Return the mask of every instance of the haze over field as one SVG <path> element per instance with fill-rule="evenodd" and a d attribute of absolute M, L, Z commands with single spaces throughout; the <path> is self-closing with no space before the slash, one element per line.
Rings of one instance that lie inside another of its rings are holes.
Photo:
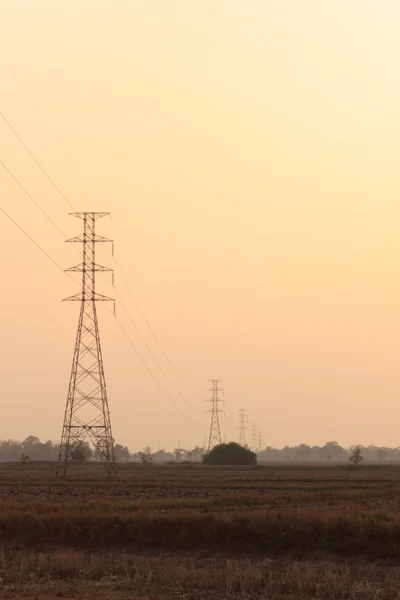
<path fill-rule="evenodd" d="M 179 391 L 199 410 L 189 407 L 164 378 L 118 301 L 118 316 L 154 375 L 189 421 L 159 391 L 109 312 L 99 311 L 114 438 L 132 448 L 162 445 L 169 448 L 202 445 L 209 418 L 205 413 L 209 377 L 224 379 L 226 417 L 222 419 L 222 433 L 237 437 L 238 409 L 245 406 L 252 424 L 263 431 L 265 445 L 323 444 L 332 438 L 346 446 L 354 443 L 399 446 L 400 406 L 399 341 L 400 333 L 400 182 L 398 162 L 400 131 L 400 4 L 395 0 L 167 0 L 69 0 L 2 0 L 0 7 L 0 109 L 71 203 L 79 210 L 111 211 L 113 219 L 99 222 L 99 233 L 115 239 L 117 259 L 143 311 L 170 358 L 196 393 L 188 391 L 156 344 L 117 271 L 116 286 L 150 348 Z M 25 439 L 30 433 L 59 442 L 79 308 L 60 301 L 79 289 L 0 213 L 2 270 L 1 341 L 0 345 L 2 410 L 0 438 Z M 0 117 L 0 158 L 69 238 L 80 233 L 81 222 L 68 216 L 69 208 Z M 79 262 L 79 257 L 0 165 L 0 205 L 64 268 Z M 115 296 L 111 285 L 99 277 L 98 291 Z M 98 261 L 112 267 L 112 256 L 100 247 Z"/>

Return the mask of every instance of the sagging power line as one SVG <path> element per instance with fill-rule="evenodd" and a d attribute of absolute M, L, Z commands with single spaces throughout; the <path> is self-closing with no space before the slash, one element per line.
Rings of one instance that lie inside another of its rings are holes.
<path fill-rule="evenodd" d="M 171 360 L 169 356 L 161 344 L 152 327 L 141 308 L 128 282 L 118 261 L 114 257 L 115 263 L 128 290 L 133 299 L 136 306 L 156 343 L 177 375 L 186 386 L 194 393 L 191 387 L 181 375 Z M 23 140 L 4 113 L 0 109 L 0 115 L 13 133 L 36 164 L 49 181 L 54 188 L 73 211 L 77 211 L 75 208 L 39 161 Z M 18 185 L 22 185 L 18 181 L 3 164 L 12 177 L 17 181 Z M 44 212 L 40 207 L 38 208 L 43 212 Z M 37 204 L 35 200 L 31 199 Z"/>
<path fill-rule="evenodd" d="M 169 364 L 175 373 L 188 389 L 193 393 L 195 393 L 191 387 L 182 376 L 174 365 L 164 348 L 161 344 L 152 327 L 141 308 L 126 278 L 120 265 L 114 256 L 114 252 L 112 252 L 114 260 L 122 279 L 126 286 L 133 300 L 151 335 Z M 18 133 L 4 113 L 0 109 L 0 115 L 4 121 L 30 156 L 58 193 L 73 211 L 76 212 L 75 208 L 36 157 Z M 118 291 L 116 290 L 118 296 L 124 307 L 124 309 L 157 366 L 169 383 L 188 406 L 196 410 L 200 411 L 200 409 L 192 404 L 177 388 L 160 364 L 144 339 L 122 299 Z M 67 237 L 41 206 L 31 195 L 4 163 L 0 161 L 3 167 L 49 221 L 65 238 Z"/>
<path fill-rule="evenodd" d="M 141 333 L 122 298 L 117 288 L 115 288 L 116 293 L 128 317 L 134 326 L 137 333 L 157 366 L 167 381 L 187 405 L 196 410 L 200 410 L 192 404 L 179 390 L 165 371 Z M 0 159 L 0 163 L 22 190 L 55 228 L 65 239 L 68 239 L 66 235 L 51 218 L 47 213 L 21 183 L 4 163 Z M 80 250 L 74 245 L 75 249 L 78 251 Z"/>
<path fill-rule="evenodd" d="M 191 419 L 177 406 L 152 372 L 136 347 L 125 328 L 123 326 L 120 320 L 116 316 L 116 321 L 133 349 L 151 377 L 165 397 L 176 409 L 184 418 L 199 427 L 201 426 Z M 0 205 L 0 209 L 5 216 L 28 238 L 31 243 L 35 245 L 62 273 L 65 273 L 64 269 L 24 228 Z M 77 283 L 70 273 L 66 273 L 70 278 L 77 286 Z M 102 304 L 103 308 L 111 312 L 112 312 L 108 307 Z"/>

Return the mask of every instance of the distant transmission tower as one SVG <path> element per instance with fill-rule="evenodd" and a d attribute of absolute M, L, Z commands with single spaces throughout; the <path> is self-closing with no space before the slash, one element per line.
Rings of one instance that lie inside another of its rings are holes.
<path fill-rule="evenodd" d="M 64 300 L 81 302 L 77 334 L 62 433 L 57 470 L 57 474 L 66 474 L 69 460 L 81 447 L 84 442 L 91 442 L 98 459 L 106 463 L 110 473 L 115 472 L 115 463 L 114 450 L 101 347 L 96 306 L 96 302 L 114 300 L 95 292 L 95 273 L 113 270 L 96 264 L 95 259 L 96 243 L 112 242 L 95 234 L 95 224 L 97 220 L 109 214 L 104 212 L 81 212 L 72 214 L 83 221 L 83 234 L 67 241 L 74 243 L 83 243 L 83 262 L 67 270 L 68 272 L 82 272 L 82 292 Z"/>
<path fill-rule="evenodd" d="M 242 408 L 242 409 L 239 410 L 239 444 L 244 447 L 247 445 L 246 442 L 246 410 Z"/>
<path fill-rule="evenodd" d="M 255 452 L 257 451 L 257 447 L 256 432 L 256 426 L 253 426 L 252 429 L 252 451 Z"/>
<path fill-rule="evenodd" d="M 208 412 L 212 412 L 208 447 L 208 451 L 209 451 L 216 446 L 221 444 L 221 435 L 219 419 L 219 413 L 221 412 L 219 408 L 219 403 L 222 401 L 219 397 L 219 393 L 223 391 L 219 388 L 219 384 L 222 380 L 215 379 L 211 380 L 212 384 L 212 388 L 208 391 L 212 391 L 212 399 L 208 400 L 212 403 L 212 408 Z"/>
<path fill-rule="evenodd" d="M 261 431 L 258 431 L 258 451 L 262 451 L 263 449 L 263 435 Z"/>

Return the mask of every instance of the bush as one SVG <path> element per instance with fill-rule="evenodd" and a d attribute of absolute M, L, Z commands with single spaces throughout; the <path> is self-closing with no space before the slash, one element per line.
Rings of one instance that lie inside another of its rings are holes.
<path fill-rule="evenodd" d="M 203 461 L 204 464 L 213 465 L 257 465 L 257 455 L 249 449 L 234 442 L 226 444 L 222 444 L 215 447 L 208 453 L 204 456 Z"/>

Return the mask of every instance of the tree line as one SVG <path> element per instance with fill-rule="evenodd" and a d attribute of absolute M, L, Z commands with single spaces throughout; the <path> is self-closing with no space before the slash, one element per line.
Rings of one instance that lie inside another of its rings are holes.
<path fill-rule="evenodd" d="M 400 461 L 400 447 L 394 448 L 372 445 L 364 446 L 359 444 L 348 447 L 343 447 L 335 441 L 331 441 L 322 446 L 310 446 L 306 444 L 302 444 L 295 446 L 286 446 L 279 450 L 269 446 L 262 450 L 257 452 L 259 461 L 347 461 L 354 453 L 357 448 L 360 451 L 364 460 L 371 461 Z"/>
<path fill-rule="evenodd" d="M 29 435 L 24 441 L 6 440 L 0 440 L 0 462 L 10 462 L 19 461 L 23 462 L 34 461 L 54 461 L 58 459 L 59 450 L 60 446 L 49 440 L 45 442 L 41 442 L 39 438 L 33 435 Z M 114 447 L 115 453 L 115 457 L 118 462 L 127 461 L 131 459 L 131 455 L 128 448 L 116 443 Z M 96 458 L 95 454 L 87 443 L 83 443 L 81 448 L 75 457 L 78 460 L 88 460 Z"/>
<path fill-rule="evenodd" d="M 322 446 L 312 446 L 305 444 L 300 444 L 296 446 L 286 446 L 280 449 L 268 446 L 263 449 L 251 449 L 257 453 L 258 462 L 269 461 L 315 461 L 347 461 L 354 452 L 355 448 L 360 448 L 364 460 L 371 461 L 400 461 L 400 447 L 392 448 L 372 445 L 366 446 L 356 445 L 345 448 L 341 446 L 335 441 L 331 441 Z M 23 442 L 12 440 L 0 440 L 0 462 L 26 461 L 54 461 L 58 459 L 59 446 L 51 441 L 41 442 L 38 437 L 30 435 Z M 205 453 L 205 449 L 197 446 L 192 449 L 177 448 L 172 451 L 160 450 L 154 453 L 149 446 L 142 451 L 131 452 L 128 447 L 116 443 L 114 447 L 116 462 L 164 463 L 169 462 L 201 462 Z M 73 457 L 77 460 L 96 460 L 96 454 L 87 444 L 83 444 Z"/>

